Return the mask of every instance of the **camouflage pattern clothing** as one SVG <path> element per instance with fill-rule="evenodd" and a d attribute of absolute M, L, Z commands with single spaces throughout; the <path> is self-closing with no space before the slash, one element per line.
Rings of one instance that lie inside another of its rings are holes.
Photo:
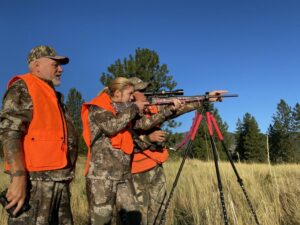
<path fill-rule="evenodd" d="M 139 213 L 137 204 L 134 193 L 130 171 L 130 165 L 131 155 L 125 154 L 122 150 L 113 148 L 109 137 L 126 128 L 131 120 L 136 116 L 138 109 L 134 104 L 128 104 L 127 107 L 122 107 L 126 104 L 118 104 L 118 108 L 115 104 L 116 111 L 123 111 L 115 116 L 111 112 L 95 106 L 89 106 L 89 124 L 91 135 L 91 157 L 88 172 L 86 178 L 86 187 L 89 206 L 90 224 L 95 224 L 99 225 L 103 224 L 111 224 L 112 220 L 112 215 L 114 207 L 116 207 L 118 214 L 125 218 L 122 222 L 124 224 L 140 224 L 140 216 L 135 216 Z"/>
<path fill-rule="evenodd" d="M 133 174 L 133 180 L 137 198 L 141 209 L 142 219 L 142 225 L 153 225 L 156 220 L 156 225 L 160 220 L 161 212 L 160 215 L 156 215 L 161 207 L 162 211 L 164 208 L 163 201 L 167 194 L 166 189 L 166 179 L 163 167 L 161 164 L 157 164 L 157 166 L 147 171 L 141 173 Z M 158 150 L 163 146 L 151 143 L 147 136 L 147 135 L 160 128 L 158 127 L 152 127 L 148 130 L 144 131 L 141 129 L 151 127 L 149 126 L 145 127 L 140 127 L 140 130 L 135 130 L 137 134 L 134 139 L 135 143 L 135 152 L 139 152 L 148 149 L 154 150 Z M 180 109 L 176 111 L 171 115 L 165 118 L 166 119 L 159 124 L 161 124 L 165 121 L 176 117 L 188 112 L 198 109 L 203 105 L 199 102 L 192 103 L 186 103 L 184 108 Z M 159 117 L 160 114 L 163 114 L 167 107 L 161 107 L 156 115 Z"/>
<path fill-rule="evenodd" d="M 30 201 L 29 199 L 30 210 L 22 214 L 16 218 L 9 217 L 8 222 L 9 225 L 46 225 L 51 224 L 56 225 L 60 224 L 67 225 L 73 225 L 73 219 L 71 211 L 70 202 L 70 198 L 69 183 L 64 181 L 53 181 L 31 180 Z"/>
<path fill-rule="evenodd" d="M 160 220 L 161 214 L 164 207 L 164 201 L 167 196 L 166 185 L 166 179 L 164 171 L 162 165 L 157 165 L 157 166 L 147 171 L 141 173 L 133 174 L 134 186 L 138 203 L 139 201 L 142 217 L 142 225 L 153 225 L 155 220 L 157 225 Z M 157 214 L 160 208 L 162 209 L 158 217 Z M 157 220 L 156 218 L 157 215 Z"/>
<path fill-rule="evenodd" d="M 91 159 L 87 176 L 87 192 L 90 209 L 91 224 L 110 224 L 111 221 L 118 220 L 123 224 L 129 223 L 131 225 L 136 224 L 140 224 L 140 217 L 139 210 L 135 196 L 130 169 L 131 156 L 124 153 L 119 149 L 113 149 L 109 136 L 113 135 L 125 128 L 129 122 L 137 118 L 133 129 L 144 129 L 145 127 L 149 129 L 165 120 L 165 118 L 173 113 L 169 110 L 165 110 L 159 115 L 155 115 L 149 119 L 144 116 L 139 116 L 137 108 L 133 103 L 115 103 L 114 106 L 117 112 L 117 117 L 110 112 L 95 106 L 90 106 L 89 111 L 89 121 L 91 133 L 91 142 L 97 137 L 100 137 L 94 143 L 91 148 Z M 114 213 L 118 218 L 111 219 L 115 206 L 118 213 Z"/>
<path fill-rule="evenodd" d="M 91 134 L 91 141 L 92 145 L 90 150 L 91 152 L 91 157 L 87 174 L 87 178 L 96 179 L 102 179 L 121 180 L 125 177 L 126 179 L 130 177 L 130 165 L 131 155 L 125 154 L 122 150 L 113 148 L 109 137 L 114 135 L 126 128 L 130 121 L 136 116 L 138 112 L 138 108 L 133 103 L 122 109 L 122 113 L 117 113 L 117 117 L 111 112 L 96 106 L 89 106 L 89 126 Z"/>
<path fill-rule="evenodd" d="M 16 219 L 9 219 L 9 224 L 24 224 L 22 218 L 26 218 L 27 215 L 31 215 L 32 220 L 42 221 L 44 220 L 47 222 L 35 223 L 38 224 L 48 224 L 52 221 L 47 221 L 49 219 L 56 219 L 49 214 L 64 216 L 58 220 L 64 221 L 69 220 L 65 223 L 63 222 L 59 224 L 73 224 L 71 212 L 66 205 L 69 204 L 69 191 L 68 184 L 74 177 L 75 164 L 77 159 L 78 137 L 77 133 L 73 124 L 71 116 L 67 112 L 63 102 L 63 96 L 58 92 L 56 92 L 57 97 L 63 109 L 67 125 L 68 141 L 68 164 L 65 168 L 51 171 L 35 172 L 27 173 L 34 189 L 34 182 L 41 182 L 36 189 L 38 193 L 43 193 L 51 182 L 53 188 L 49 188 L 53 197 L 56 195 L 61 202 L 46 203 L 47 199 L 40 199 L 40 196 L 47 196 L 48 193 L 43 195 L 31 195 L 30 200 L 33 204 L 30 210 Z M 33 107 L 32 100 L 25 83 L 23 80 L 18 80 L 7 90 L 3 98 L 2 110 L 0 114 L 0 140 L 6 161 L 11 161 L 18 152 L 22 151 L 21 144 L 23 136 L 26 134 L 28 127 L 32 119 L 33 111 Z M 41 202 L 44 207 L 48 206 L 48 213 L 45 214 L 46 208 L 41 211 L 37 210 L 35 202 Z M 55 213 L 63 210 L 64 210 L 70 214 Z M 46 82 L 52 87 L 54 87 L 51 81 L 43 80 Z M 63 188 L 55 188 L 53 187 L 64 186 Z M 66 209 L 61 209 L 61 207 L 66 207 Z M 36 216 L 34 219 L 32 215 Z M 37 196 L 36 200 L 34 196 Z"/>

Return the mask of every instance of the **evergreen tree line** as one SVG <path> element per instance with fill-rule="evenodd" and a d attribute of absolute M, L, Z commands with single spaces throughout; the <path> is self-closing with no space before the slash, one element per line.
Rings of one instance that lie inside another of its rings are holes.
<path fill-rule="evenodd" d="M 248 113 L 245 114 L 242 121 L 238 119 L 236 134 L 236 152 L 238 153 L 241 160 L 251 162 L 271 162 L 275 163 L 294 162 L 300 162 L 300 106 L 298 102 L 293 108 L 286 103 L 282 98 L 277 105 L 277 109 L 272 118 L 272 122 L 268 129 L 267 134 L 262 134 L 254 117 Z"/>
<path fill-rule="evenodd" d="M 224 137 L 225 144 L 228 148 L 236 160 L 247 162 L 265 162 L 270 161 L 275 163 L 288 162 L 299 162 L 300 158 L 299 148 L 300 150 L 300 107 L 298 103 L 292 109 L 284 100 L 280 100 L 276 112 L 273 116 L 273 121 L 268 130 L 267 134 L 262 134 L 255 119 L 250 113 L 246 113 L 242 120 L 238 119 L 236 130 L 234 134 L 228 132 L 228 125 L 222 121 L 217 109 L 211 104 L 208 110 L 213 113 Z M 169 71 L 166 64 L 161 64 L 157 53 L 151 50 L 137 48 L 134 55 L 130 54 L 128 58 L 118 59 L 107 68 L 107 72 L 100 74 L 100 82 L 105 86 L 112 80 L 118 76 L 131 77 L 140 77 L 143 81 L 152 82 L 151 90 L 156 91 L 164 89 L 173 90 L 177 85 Z M 212 159 L 211 147 L 205 122 L 203 121 L 200 125 L 191 152 L 190 157 L 204 160 L 208 160 Z M 66 104 L 75 122 L 76 127 L 80 136 L 82 132 L 82 128 L 80 114 L 81 105 L 84 101 L 80 92 L 73 88 L 68 93 Z M 180 125 L 173 120 L 163 127 L 170 133 L 165 144 L 171 147 L 175 147 L 178 142 L 183 138 L 184 134 L 178 133 L 173 134 L 171 129 Z M 216 142 L 219 154 L 219 158 L 223 160 L 227 158 L 220 143 Z M 79 143 L 81 153 L 86 153 L 86 146 L 81 136 Z M 182 155 L 180 151 L 172 154 L 177 155 Z M 204 109 L 199 109 L 200 114 Z"/>
<path fill-rule="evenodd" d="M 257 162 L 286 163 L 284 162 L 296 163 L 300 162 L 300 106 L 298 102 L 293 108 L 281 99 L 277 106 L 277 110 L 272 118 L 272 123 L 269 127 L 267 133 L 263 134 L 260 130 L 256 119 L 249 113 L 245 114 L 242 119 L 238 119 L 236 127 L 236 132 L 232 134 L 228 132 L 228 126 L 225 121 L 224 123 L 218 113 L 218 110 L 212 107 L 210 110 L 214 115 L 221 131 L 224 137 L 224 142 L 232 156 L 235 160 L 245 162 Z M 205 160 L 209 160 L 213 159 L 206 123 L 203 121 L 199 128 L 195 139 L 190 157 Z M 227 160 L 227 156 L 223 150 L 221 144 L 216 140 L 220 160 Z"/>

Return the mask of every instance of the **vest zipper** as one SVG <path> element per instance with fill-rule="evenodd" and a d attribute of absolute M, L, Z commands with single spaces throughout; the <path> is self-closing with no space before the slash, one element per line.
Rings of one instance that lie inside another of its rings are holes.
<path fill-rule="evenodd" d="M 62 147 L 63 149 L 63 144 L 65 143 L 66 139 L 65 126 L 66 122 L 62 112 L 61 106 L 59 100 L 57 100 L 58 105 L 61 118 L 62 122 L 63 130 L 63 138 Z"/>

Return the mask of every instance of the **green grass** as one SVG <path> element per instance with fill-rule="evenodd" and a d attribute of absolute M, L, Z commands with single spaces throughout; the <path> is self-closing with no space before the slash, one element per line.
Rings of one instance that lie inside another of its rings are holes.
<path fill-rule="evenodd" d="M 300 225 L 300 165 L 290 164 L 271 166 L 267 164 L 236 164 L 239 173 L 244 182 L 246 189 L 256 211 L 261 224 L 268 225 Z M 186 224 L 197 225 L 203 224 L 212 225 L 217 225 L 224 224 L 220 203 L 214 166 L 213 162 L 204 162 L 196 160 L 187 160 L 178 184 L 168 212 L 167 221 L 167 225 L 182 225 Z M 243 194 L 229 163 L 220 163 L 220 168 L 226 205 L 230 224 L 247 225 L 255 224 Z M 87 224 L 87 206 L 85 190 L 85 183 L 83 175 L 84 159 L 80 157 L 77 167 L 77 173 L 76 178 L 71 187 L 72 195 L 72 207 L 75 223 L 77 225 L 83 225 Z M 165 164 L 165 169 L 168 181 L 168 190 L 170 190 L 173 181 L 177 172 L 179 165 L 179 161 L 171 161 Z M 7 186 L 8 180 L 7 176 L 2 173 L 0 175 L 0 191 Z M 7 219 L 4 210 L 0 210 L 0 225 L 5 225 Z M 0 166 L 3 168 L 3 162 Z"/>

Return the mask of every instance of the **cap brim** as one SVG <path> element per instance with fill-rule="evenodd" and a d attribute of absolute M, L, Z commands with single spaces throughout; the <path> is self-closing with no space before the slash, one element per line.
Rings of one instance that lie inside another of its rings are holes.
<path fill-rule="evenodd" d="M 59 62 L 63 65 L 70 63 L 69 62 L 69 58 L 64 56 L 47 56 L 47 58 L 49 58 Z"/>
<path fill-rule="evenodd" d="M 147 82 L 143 82 L 141 83 L 140 83 L 136 85 L 135 86 L 135 90 L 138 91 L 146 89 L 150 84 L 151 86 L 151 83 Z"/>

